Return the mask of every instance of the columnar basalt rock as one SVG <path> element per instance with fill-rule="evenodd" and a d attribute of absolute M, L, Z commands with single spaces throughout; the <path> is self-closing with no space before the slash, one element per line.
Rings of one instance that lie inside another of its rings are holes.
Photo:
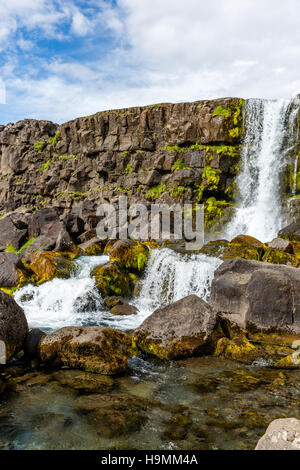
<path fill-rule="evenodd" d="M 0 128 L 0 209 L 3 213 L 17 209 L 28 212 L 46 206 L 57 207 L 61 214 L 73 209 L 72 218 L 84 214 L 85 231 L 96 226 L 95 209 L 98 203 L 112 200 L 123 194 L 129 195 L 129 202 L 163 200 L 167 195 L 170 201 L 186 200 L 190 202 L 210 200 L 208 222 L 212 225 L 213 218 L 220 218 L 233 200 L 235 188 L 234 180 L 238 170 L 242 128 L 242 114 L 243 100 L 235 97 L 208 101 L 200 101 L 192 103 L 164 104 L 101 112 L 91 116 L 76 119 L 59 126 L 47 121 L 26 120 Z"/>

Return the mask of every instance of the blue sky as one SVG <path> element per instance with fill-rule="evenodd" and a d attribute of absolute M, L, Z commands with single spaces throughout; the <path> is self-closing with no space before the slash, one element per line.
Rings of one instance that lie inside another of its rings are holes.
<path fill-rule="evenodd" d="M 48 119 L 60 123 L 79 116 L 88 115 L 101 110 L 169 101 L 187 101 L 225 96 L 288 98 L 300 92 L 300 29 L 298 23 L 300 12 L 300 0 L 212 0 L 208 2 L 197 0 L 0 0 L 0 103 L 0 123 L 14 122 L 26 118 Z M 6 103 L 4 103 L 4 87 L 6 91 Z"/>

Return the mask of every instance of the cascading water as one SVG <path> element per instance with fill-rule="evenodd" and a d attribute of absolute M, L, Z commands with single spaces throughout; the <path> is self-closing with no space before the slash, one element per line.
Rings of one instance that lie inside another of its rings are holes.
<path fill-rule="evenodd" d="M 208 298 L 210 285 L 216 268 L 221 264 L 220 260 L 202 255 L 181 255 L 167 248 L 159 250 L 153 250 L 146 271 L 142 280 L 142 288 L 140 294 L 134 302 L 139 311 L 136 315 L 122 316 L 113 315 L 104 308 L 103 300 L 95 287 L 94 279 L 90 277 L 90 273 L 94 267 L 107 262 L 108 256 L 96 257 L 82 257 L 77 260 L 77 275 L 68 279 L 56 279 L 38 286 L 27 285 L 16 292 L 15 299 L 24 310 L 30 327 L 39 327 L 46 331 L 55 330 L 65 326 L 76 326 L 99 325 L 126 330 L 134 329 L 141 324 L 143 320 L 159 306 L 179 299 L 193 293 L 198 295 L 204 299 Z"/>
<path fill-rule="evenodd" d="M 237 180 L 237 186 L 239 195 L 235 214 L 226 231 L 225 236 L 230 239 L 239 234 L 247 234 L 255 237 L 263 241 L 268 241 L 275 237 L 281 225 L 280 174 L 284 164 L 284 156 L 283 145 L 286 135 L 285 120 L 289 102 L 283 101 L 250 99 L 246 102 L 244 115 L 245 131 L 242 154 L 242 168 Z"/>

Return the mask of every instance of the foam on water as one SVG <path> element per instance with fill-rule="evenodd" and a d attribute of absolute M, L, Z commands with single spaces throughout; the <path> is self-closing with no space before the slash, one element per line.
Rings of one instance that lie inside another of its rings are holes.
<path fill-rule="evenodd" d="M 134 329 L 159 306 L 179 299 L 193 293 L 207 300 L 214 271 L 221 264 L 220 260 L 202 255 L 182 255 L 169 249 L 153 250 L 149 260 L 148 266 L 142 279 L 142 288 L 139 296 L 132 303 L 136 305 L 138 311 L 137 315 L 123 316 L 112 315 L 104 306 L 103 299 L 95 287 L 95 280 L 89 276 L 94 267 L 107 262 L 108 256 L 81 257 L 77 261 L 77 274 L 69 279 L 55 279 L 38 286 L 27 285 L 16 292 L 15 299 L 24 310 L 30 327 L 39 327 L 46 331 L 56 330 L 65 326 L 77 326 L 98 325 L 107 326 L 124 330 Z"/>

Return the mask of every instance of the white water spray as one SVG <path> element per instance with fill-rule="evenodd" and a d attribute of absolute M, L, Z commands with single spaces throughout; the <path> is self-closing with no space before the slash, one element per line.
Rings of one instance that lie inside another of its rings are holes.
<path fill-rule="evenodd" d="M 156 308 L 194 293 L 206 300 L 208 297 L 211 283 L 215 269 L 221 264 L 220 260 L 202 255 L 181 255 L 169 249 L 161 249 L 152 251 L 142 282 L 142 288 L 139 296 L 132 302 L 138 309 L 138 313 L 130 316 L 119 316 L 111 314 L 104 306 L 103 299 L 95 287 L 95 280 L 89 276 L 94 267 L 108 261 L 108 256 L 94 257 L 82 257 L 77 260 L 77 275 L 68 279 L 55 279 L 39 286 L 27 285 L 15 293 L 15 300 L 24 309 L 30 328 L 38 327 L 48 332 L 67 326 L 77 326 L 100 325 L 125 330 L 136 329 L 147 316 L 151 314 Z"/>
<path fill-rule="evenodd" d="M 285 120 L 288 102 L 282 100 L 270 101 L 251 99 L 246 102 L 245 117 L 245 134 L 242 153 L 242 169 L 237 179 L 238 193 L 239 191 L 238 207 L 235 214 L 226 231 L 225 236 L 230 239 L 239 234 L 247 234 L 255 237 L 265 242 L 275 237 L 282 224 L 280 189 L 280 174 L 284 164 L 284 157 L 283 144 L 285 136 Z"/>

